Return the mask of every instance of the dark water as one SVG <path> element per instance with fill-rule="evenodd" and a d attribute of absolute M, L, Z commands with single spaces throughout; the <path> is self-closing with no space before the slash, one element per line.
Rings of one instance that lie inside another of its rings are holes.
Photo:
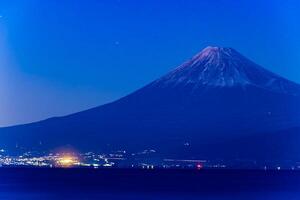
<path fill-rule="evenodd" d="M 300 199 L 300 172 L 292 171 L 264 171 L 220 170 L 187 171 L 173 170 L 148 170 L 118 169 L 48 169 L 0 168 L 0 199 L 15 199 L 13 200 L 40 199 L 44 200 L 51 199 L 156 199 L 209 199 L 213 200 L 220 199 L 276 199 Z"/>

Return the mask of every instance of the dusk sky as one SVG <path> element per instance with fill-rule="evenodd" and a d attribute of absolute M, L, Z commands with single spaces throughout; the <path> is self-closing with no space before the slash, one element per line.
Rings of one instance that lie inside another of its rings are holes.
<path fill-rule="evenodd" d="M 103 104 L 117 99 L 141 87 L 171 70 L 207 46 L 217 46 L 232 47 L 262 66 L 293 81 L 300 83 L 300 1 L 296 0 L 194 0 L 150 0 L 85 0 L 0 0 L 0 126 L 4 126 L 31 122 L 55 116 L 65 115 Z"/>

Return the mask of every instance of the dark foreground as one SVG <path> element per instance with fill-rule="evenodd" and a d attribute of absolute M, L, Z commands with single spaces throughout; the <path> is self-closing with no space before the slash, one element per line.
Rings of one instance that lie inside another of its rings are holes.
<path fill-rule="evenodd" d="M 88 199 L 229 199 L 300 199 L 300 171 L 270 171 L 216 170 L 189 171 L 171 170 L 147 170 L 125 169 L 57 169 L 7 168 L 0 168 L 0 199 Z"/>

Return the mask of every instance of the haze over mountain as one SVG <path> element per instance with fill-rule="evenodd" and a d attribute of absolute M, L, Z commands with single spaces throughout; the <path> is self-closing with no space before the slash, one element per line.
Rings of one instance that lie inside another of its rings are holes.
<path fill-rule="evenodd" d="M 70 145 L 81 150 L 92 150 L 115 149 L 138 150 L 153 148 L 162 156 L 167 156 L 207 158 L 238 158 L 262 160 L 300 160 L 300 104 L 300 86 L 263 68 L 249 60 L 233 49 L 217 47 L 208 47 L 188 61 L 159 79 L 132 93 L 114 102 L 85 111 L 64 117 L 54 118 L 39 122 L 30 124 L 0 129 L 0 147 L 14 150 L 17 144 L 18 148 L 35 148 L 45 150 L 49 150 L 66 145 Z"/>

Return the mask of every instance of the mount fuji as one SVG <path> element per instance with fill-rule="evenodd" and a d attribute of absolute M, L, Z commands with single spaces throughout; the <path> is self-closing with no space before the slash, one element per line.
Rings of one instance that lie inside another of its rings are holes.
<path fill-rule="evenodd" d="M 213 159 L 217 158 L 228 159 L 236 158 L 262 160 L 300 160 L 300 85 L 290 81 L 265 69 L 251 61 L 232 48 L 212 47 L 207 47 L 189 60 L 165 75 L 142 88 L 114 102 L 68 116 L 53 118 L 34 123 L 0 129 L 0 147 L 14 150 L 17 143 L 19 147 L 49 150 L 66 145 L 70 145 L 81 150 L 125 149 L 130 150 L 153 148 L 163 156 L 167 155 L 178 157 L 195 157 Z"/>

